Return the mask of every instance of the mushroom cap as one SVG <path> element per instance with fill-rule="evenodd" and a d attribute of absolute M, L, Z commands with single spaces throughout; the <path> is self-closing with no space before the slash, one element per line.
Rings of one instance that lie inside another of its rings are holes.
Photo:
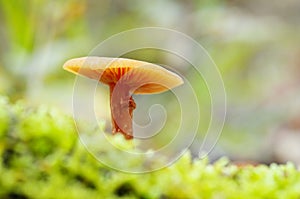
<path fill-rule="evenodd" d="M 75 74 L 78 74 L 93 79 L 97 80 L 105 84 L 117 84 L 118 81 L 122 81 L 122 83 L 130 87 L 136 89 L 132 92 L 135 94 L 147 94 L 158 93 L 163 92 L 178 86 L 182 84 L 183 82 L 182 78 L 176 74 L 158 65 L 142 61 L 124 58 L 96 57 L 83 57 L 79 58 L 75 58 L 67 61 L 63 66 L 64 69 Z"/>

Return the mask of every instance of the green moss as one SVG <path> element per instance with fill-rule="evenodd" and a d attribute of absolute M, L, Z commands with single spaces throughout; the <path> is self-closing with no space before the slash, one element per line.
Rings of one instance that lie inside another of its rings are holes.
<path fill-rule="evenodd" d="M 8 130 L 9 122 L 9 111 L 7 107 L 8 103 L 8 100 L 6 98 L 2 97 L 0 99 L 0 139 L 4 137 L 7 130 Z"/>
<path fill-rule="evenodd" d="M 279 165 L 273 164 L 269 167 L 262 165 L 255 167 L 250 166 L 241 168 L 231 164 L 225 157 L 210 165 L 207 159 L 199 160 L 192 159 L 188 152 L 171 166 L 164 169 L 146 174 L 129 174 L 113 170 L 98 162 L 94 157 L 90 155 L 82 144 L 78 142 L 76 129 L 72 118 L 65 115 L 57 110 L 45 107 L 31 108 L 22 103 L 10 104 L 3 96 L 0 101 L 0 198 L 113 198 L 141 198 L 145 199 L 158 198 L 230 198 L 234 199 L 245 198 L 293 198 L 298 199 L 300 195 L 300 173 L 293 164 Z M 131 144 L 123 139 L 121 135 L 108 138 L 119 147 L 125 149 L 130 149 Z M 107 150 L 105 143 L 99 143 L 95 147 L 103 153 L 118 159 L 117 154 Z M 138 161 L 129 159 L 122 159 L 122 161 Z"/>

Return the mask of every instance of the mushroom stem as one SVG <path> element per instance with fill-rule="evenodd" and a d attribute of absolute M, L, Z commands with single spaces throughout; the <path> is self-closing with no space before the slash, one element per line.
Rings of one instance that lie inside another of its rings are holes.
<path fill-rule="evenodd" d="M 118 85 L 118 89 L 116 91 L 115 88 L 116 84 L 110 84 L 110 105 L 111 109 L 112 125 L 112 133 L 114 134 L 118 133 L 122 133 L 126 139 L 133 139 L 132 120 L 133 115 L 133 111 L 136 107 L 136 105 L 130 93 L 130 89 L 124 85 Z"/>

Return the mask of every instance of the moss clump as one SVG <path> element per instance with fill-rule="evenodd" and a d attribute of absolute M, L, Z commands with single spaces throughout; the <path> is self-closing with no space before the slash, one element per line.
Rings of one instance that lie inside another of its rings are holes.
<path fill-rule="evenodd" d="M 226 158 L 221 159 L 212 165 L 206 160 L 192 160 L 188 152 L 182 158 L 170 167 L 154 172 L 146 174 L 127 174 L 113 170 L 96 161 L 77 140 L 77 135 L 72 118 L 64 115 L 56 110 L 43 107 L 31 108 L 21 103 L 11 105 L 6 98 L 0 97 L 0 198 L 113 198 L 193 198 L 271 198 L 283 198 L 300 199 L 300 173 L 293 164 L 279 165 L 274 164 L 270 166 L 245 167 L 241 168 L 231 164 Z M 117 136 L 109 139 L 116 139 L 117 144 L 128 148 L 128 143 Z M 101 143 L 98 143 L 98 148 L 104 153 L 112 155 L 105 147 L 101 148 Z"/>

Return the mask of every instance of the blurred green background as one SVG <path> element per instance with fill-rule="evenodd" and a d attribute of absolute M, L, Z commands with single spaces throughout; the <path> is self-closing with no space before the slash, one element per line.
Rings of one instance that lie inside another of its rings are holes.
<path fill-rule="evenodd" d="M 234 160 L 243 161 L 252 161 L 266 163 L 292 161 L 300 165 L 300 95 L 299 91 L 300 75 L 300 4 L 298 0 L 278 1 L 265 1 L 205 0 L 201 1 L 191 0 L 128 1 L 121 0 L 109 1 L 83 0 L 47 1 L 31 0 L 27 1 L 17 0 L 0 0 L 0 94 L 8 96 L 13 101 L 24 99 L 32 105 L 46 104 L 57 107 L 70 114 L 72 113 L 72 90 L 75 77 L 62 70 L 63 63 L 70 58 L 88 55 L 97 44 L 114 34 L 130 29 L 151 26 L 168 28 L 180 31 L 192 37 L 206 49 L 218 66 L 223 78 L 227 94 L 227 113 L 226 122 L 219 141 L 210 155 L 212 159 L 225 155 Z M 196 91 L 202 115 L 198 135 L 190 149 L 196 154 L 209 123 L 210 113 L 210 98 L 204 82 L 195 75 L 192 69 L 186 68 L 181 75 L 188 77 Z M 108 130 L 110 122 L 107 88 L 102 86 L 99 95 L 99 118 L 106 122 Z M 162 52 L 150 52 L 146 50 L 126 55 L 130 57 L 170 65 Z M 175 111 L 175 121 L 167 123 L 166 133 L 159 137 L 155 143 L 151 143 L 153 148 L 158 147 L 173 133 L 172 124 L 176 123 L 176 116 L 180 113 Z M 170 94 L 166 93 L 149 99 L 155 102 L 156 97 L 169 102 Z"/>

